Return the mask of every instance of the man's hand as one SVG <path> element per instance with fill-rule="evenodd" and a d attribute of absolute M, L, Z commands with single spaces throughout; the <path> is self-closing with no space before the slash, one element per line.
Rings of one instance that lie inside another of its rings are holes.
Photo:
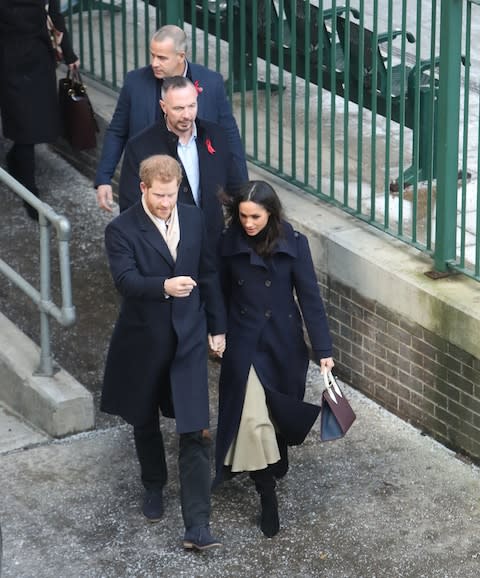
<path fill-rule="evenodd" d="M 226 347 L 226 343 L 225 334 L 215 335 L 213 336 L 209 334 L 208 337 L 208 341 L 209 347 L 213 354 L 221 358 L 222 357 Z"/>
<path fill-rule="evenodd" d="M 113 197 L 113 191 L 111 185 L 104 184 L 97 187 L 97 194 L 96 192 L 97 199 L 97 203 L 100 208 L 109 212 L 112 212 L 114 204 Z"/>
<path fill-rule="evenodd" d="M 167 279 L 164 284 L 164 292 L 173 297 L 188 297 L 193 289 L 198 284 L 189 276 L 178 276 Z"/>

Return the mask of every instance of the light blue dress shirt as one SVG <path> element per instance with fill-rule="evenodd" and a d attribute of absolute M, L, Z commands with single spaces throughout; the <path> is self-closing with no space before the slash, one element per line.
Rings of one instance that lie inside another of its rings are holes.
<path fill-rule="evenodd" d="M 194 122 L 192 136 L 187 144 L 182 144 L 179 139 L 177 149 L 179 158 L 184 168 L 192 193 L 195 202 L 197 206 L 201 207 L 201 202 L 200 179 L 199 168 L 198 151 L 196 145 L 197 132 L 195 123 Z"/>

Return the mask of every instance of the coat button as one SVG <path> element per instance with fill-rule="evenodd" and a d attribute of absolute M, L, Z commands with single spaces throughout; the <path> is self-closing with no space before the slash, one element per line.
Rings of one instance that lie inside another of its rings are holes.
<path fill-rule="evenodd" d="M 268 287 L 272 286 L 271 285 L 271 280 L 268 280 L 268 278 L 265 282 L 265 286 Z"/>
<path fill-rule="evenodd" d="M 245 310 L 243 307 L 241 310 L 240 308 L 240 314 L 243 315 L 244 315 L 246 311 Z"/>
<path fill-rule="evenodd" d="M 265 318 L 269 319 L 270 318 L 272 314 L 271 310 L 266 310 L 264 316 L 265 314 Z"/>
<path fill-rule="evenodd" d="M 242 279 L 238 279 L 237 282 L 238 285 L 241 286 L 244 284 L 244 280 Z"/>

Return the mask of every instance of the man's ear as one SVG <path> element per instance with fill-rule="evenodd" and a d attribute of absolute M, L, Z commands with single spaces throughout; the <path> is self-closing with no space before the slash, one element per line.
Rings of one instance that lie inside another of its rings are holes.
<path fill-rule="evenodd" d="M 161 108 L 164 113 L 165 113 L 165 104 L 163 100 L 161 99 L 160 98 L 159 103 Z"/>
<path fill-rule="evenodd" d="M 146 192 L 148 188 L 146 184 L 142 181 L 140 183 L 140 188 L 142 193 L 145 193 Z"/>

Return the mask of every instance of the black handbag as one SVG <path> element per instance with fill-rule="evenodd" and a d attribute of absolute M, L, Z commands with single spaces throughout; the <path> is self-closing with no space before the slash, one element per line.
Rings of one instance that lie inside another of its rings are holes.
<path fill-rule="evenodd" d="M 325 387 L 322 393 L 322 399 L 320 419 L 320 435 L 321 441 L 330 441 L 342 438 L 350 428 L 356 418 L 356 416 L 345 395 L 341 390 L 331 372 L 323 372 Z"/>
<path fill-rule="evenodd" d="M 59 80 L 59 106 L 63 129 L 63 135 L 73 148 L 79 150 L 90 149 L 96 147 L 96 135 L 98 128 L 93 109 L 84 84 L 83 83 L 79 72 L 75 69 L 74 71 L 69 70 L 66 77 Z"/>

